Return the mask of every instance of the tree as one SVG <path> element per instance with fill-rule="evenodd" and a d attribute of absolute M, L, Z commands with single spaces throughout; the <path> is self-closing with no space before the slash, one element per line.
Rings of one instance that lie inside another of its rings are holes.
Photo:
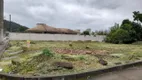
<path fill-rule="evenodd" d="M 118 29 L 117 31 L 112 34 L 111 38 L 112 40 L 111 39 L 112 43 L 117 43 L 115 44 L 122 43 L 127 43 L 131 42 L 130 36 L 128 32 L 128 31 L 122 29 Z"/>
<path fill-rule="evenodd" d="M 127 20 L 129 19 L 124 19 L 126 20 L 123 20 L 121 26 L 120 26 L 117 24 L 115 24 L 112 28 L 111 26 L 110 31 L 108 35 L 107 36 L 105 41 L 107 42 L 119 44 L 117 43 L 131 43 L 136 41 L 137 40 L 136 35 L 136 31 L 133 29 L 131 21 Z"/>
<path fill-rule="evenodd" d="M 82 35 L 90 35 L 89 31 L 83 31 Z"/>
<path fill-rule="evenodd" d="M 83 34 L 81 35 L 90 35 L 91 33 L 91 29 L 89 28 L 87 29 L 81 33 Z"/>
<path fill-rule="evenodd" d="M 133 14 L 134 21 L 138 21 L 137 22 L 139 21 L 139 17 L 138 16 L 140 12 L 138 11 L 134 11 Z"/>
<path fill-rule="evenodd" d="M 129 24 L 125 23 L 127 24 L 123 24 L 120 28 L 128 31 L 128 33 L 131 29 L 132 31 L 132 26 L 133 25 Z"/>
<path fill-rule="evenodd" d="M 139 20 L 142 24 L 142 13 L 141 13 L 138 11 L 134 11 L 133 14 L 134 21 L 137 21 L 138 24 Z"/>
<path fill-rule="evenodd" d="M 106 30 L 101 30 L 99 31 L 95 31 L 96 35 L 107 35 L 108 33 L 108 31 Z"/>
<path fill-rule="evenodd" d="M 122 22 L 121 26 L 125 24 L 131 24 L 131 21 L 128 19 L 124 19 Z"/>
<path fill-rule="evenodd" d="M 128 19 L 124 19 L 122 22 L 121 26 L 118 25 L 120 24 L 115 24 L 114 26 L 110 28 L 110 31 L 106 37 L 105 41 L 107 42 L 114 43 L 131 43 L 133 42 L 142 40 L 142 26 L 140 22 L 139 24 L 139 21 L 142 22 L 142 13 L 138 12 L 140 11 L 137 11 L 133 12 L 133 15 L 134 21 L 138 21 L 137 22 L 133 22 Z"/>
<path fill-rule="evenodd" d="M 91 33 L 91 29 L 89 28 L 85 30 L 89 32 L 90 35 Z"/>
<path fill-rule="evenodd" d="M 139 20 L 142 24 L 142 14 L 139 14 Z"/>
<path fill-rule="evenodd" d="M 91 35 L 95 35 L 95 31 L 94 33 L 92 30 Z"/>
<path fill-rule="evenodd" d="M 109 32 L 106 37 L 105 41 L 108 42 L 113 43 L 112 37 L 115 32 L 119 29 L 120 29 L 120 28 L 119 24 L 115 23 L 114 26 L 111 27 Z"/>
<path fill-rule="evenodd" d="M 135 29 L 133 29 L 133 27 L 132 22 L 128 19 L 124 19 L 126 20 L 123 20 L 120 28 L 124 30 L 128 31 L 128 32 L 131 37 L 130 36 L 131 42 L 133 42 L 137 40 L 136 35 L 137 35 Z"/>
<path fill-rule="evenodd" d="M 23 26 L 19 27 L 19 30 L 17 31 L 21 32 L 25 32 L 23 31 L 27 30 L 27 28 Z"/>
<path fill-rule="evenodd" d="M 132 28 L 136 33 L 136 38 L 138 41 L 142 40 L 142 28 L 141 24 L 134 22 L 132 22 Z"/>
<path fill-rule="evenodd" d="M 110 30 L 111 33 L 115 32 L 116 30 L 120 28 L 119 24 L 115 23 L 114 26 L 111 27 Z"/>

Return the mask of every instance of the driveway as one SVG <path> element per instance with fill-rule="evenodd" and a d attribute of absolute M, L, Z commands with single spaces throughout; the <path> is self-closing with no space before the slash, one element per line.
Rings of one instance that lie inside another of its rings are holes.
<path fill-rule="evenodd" d="M 142 66 L 140 67 L 134 67 L 124 70 L 117 72 L 112 72 L 104 74 L 94 77 L 93 77 L 87 80 L 142 80 Z"/>

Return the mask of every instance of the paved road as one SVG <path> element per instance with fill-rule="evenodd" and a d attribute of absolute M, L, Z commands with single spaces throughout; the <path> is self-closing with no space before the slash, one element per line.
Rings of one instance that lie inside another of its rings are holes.
<path fill-rule="evenodd" d="M 140 67 L 135 67 L 127 69 L 122 71 L 116 72 L 114 72 L 103 74 L 99 76 L 89 79 L 90 80 L 142 80 L 142 66 Z"/>

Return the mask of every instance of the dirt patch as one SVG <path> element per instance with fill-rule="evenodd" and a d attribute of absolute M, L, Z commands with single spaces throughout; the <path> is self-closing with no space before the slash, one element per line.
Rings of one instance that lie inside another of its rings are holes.
<path fill-rule="evenodd" d="M 76 49 L 64 49 L 58 48 L 54 48 L 53 51 L 57 53 L 68 54 L 87 54 L 87 52 L 91 52 L 91 54 L 98 54 L 103 55 L 107 55 L 109 52 L 105 50 L 90 50 Z"/>

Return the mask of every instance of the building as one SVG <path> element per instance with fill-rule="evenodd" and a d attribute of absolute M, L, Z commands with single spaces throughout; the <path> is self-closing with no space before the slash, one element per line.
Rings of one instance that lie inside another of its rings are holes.
<path fill-rule="evenodd" d="M 70 29 L 62 28 L 57 28 L 50 26 L 47 25 L 42 23 L 38 23 L 36 26 L 36 27 L 26 30 L 26 32 L 35 33 L 44 33 L 57 34 L 78 34 L 78 32 Z"/>

